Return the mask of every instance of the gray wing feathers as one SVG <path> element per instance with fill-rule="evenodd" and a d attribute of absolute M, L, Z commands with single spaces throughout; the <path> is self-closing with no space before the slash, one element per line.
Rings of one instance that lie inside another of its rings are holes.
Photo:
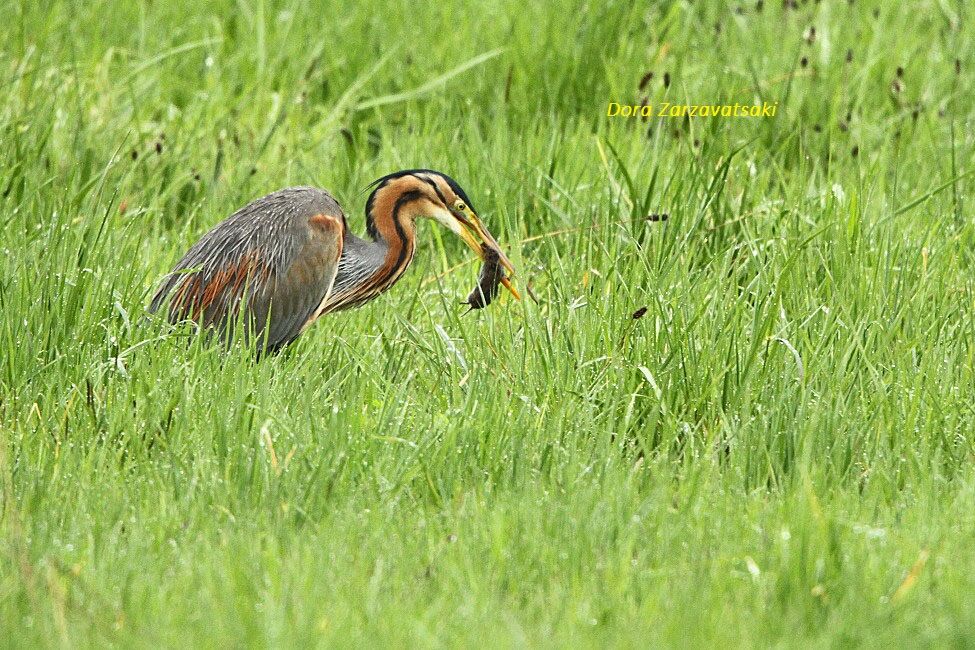
<path fill-rule="evenodd" d="M 153 298 L 149 309 L 154 312 L 168 302 L 168 317 L 173 322 L 189 318 L 205 326 L 215 326 L 226 339 L 231 336 L 238 317 L 243 313 L 248 330 L 264 338 L 266 348 L 276 348 L 293 340 L 307 323 L 332 286 L 341 254 L 344 229 L 344 216 L 340 207 L 328 193 L 315 188 L 299 187 L 275 192 L 252 202 L 210 230 L 181 258 Z"/>
<path fill-rule="evenodd" d="M 317 309 L 326 297 L 334 281 L 342 248 L 342 230 L 340 222 L 332 217 L 312 217 L 309 223 L 309 232 L 307 242 L 283 276 L 277 278 L 267 302 L 270 306 L 270 317 L 268 322 L 267 343 L 268 347 L 278 347 L 295 339 L 314 316 Z"/>

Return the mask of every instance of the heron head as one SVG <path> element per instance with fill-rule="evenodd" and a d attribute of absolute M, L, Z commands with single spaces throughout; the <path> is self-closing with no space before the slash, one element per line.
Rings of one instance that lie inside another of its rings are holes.
<path fill-rule="evenodd" d="M 416 180 L 414 191 L 423 192 L 423 207 L 417 214 L 433 219 L 461 238 L 481 259 L 485 258 L 484 246 L 497 253 L 498 261 L 509 276 L 513 276 L 515 272 L 513 265 L 496 240 L 480 219 L 463 189 L 450 177 L 443 173 L 431 170 L 422 169 L 399 172 L 394 176 L 404 179 Z M 520 299 L 518 292 L 506 278 L 502 282 L 515 298 Z M 376 183 L 390 179 L 386 177 Z"/>

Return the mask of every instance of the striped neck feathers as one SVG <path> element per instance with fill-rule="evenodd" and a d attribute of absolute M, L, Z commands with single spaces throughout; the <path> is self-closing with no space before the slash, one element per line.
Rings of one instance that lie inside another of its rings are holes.
<path fill-rule="evenodd" d="M 383 181 L 371 194 L 366 205 L 367 231 L 371 239 L 386 246 L 384 261 L 371 278 L 379 291 L 383 291 L 395 282 L 412 262 L 415 250 L 415 222 L 418 217 L 430 214 L 433 207 L 428 184 L 415 177 L 409 175 Z"/>

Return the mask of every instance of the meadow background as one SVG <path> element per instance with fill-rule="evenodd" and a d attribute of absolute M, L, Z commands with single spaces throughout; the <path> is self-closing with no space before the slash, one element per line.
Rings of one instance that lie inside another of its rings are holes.
<path fill-rule="evenodd" d="M 193 2 L 0 2 L 0 639 L 3 646 L 493 645 L 975 645 L 975 281 L 975 175 L 975 33 L 966 1 L 741 2 L 437 3 L 204 0 Z M 222 351 L 142 317 L 152 288 L 193 240 L 243 203 L 279 187 L 309 183 L 332 190 L 361 234 L 365 184 L 384 173 L 417 165 L 439 169 L 459 180 L 538 298 L 461 316 L 477 270 L 463 244 L 433 225 L 421 224 L 417 261 L 394 290 L 360 310 L 327 317 L 284 353 L 256 363 L 245 350 Z M 606 119 L 607 103 L 644 101 L 780 103 L 775 119 L 644 120 Z"/>

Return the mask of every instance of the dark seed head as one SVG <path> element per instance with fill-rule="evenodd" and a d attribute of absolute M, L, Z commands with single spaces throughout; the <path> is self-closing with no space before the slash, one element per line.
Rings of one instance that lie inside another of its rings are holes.
<path fill-rule="evenodd" d="M 644 306 L 636 310 L 632 315 L 632 319 L 635 320 L 642 318 L 648 311 L 648 307 Z"/>
<path fill-rule="evenodd" d="M 755 7 L 756 12 L 761 13 L 763 9 L 764 5 L 764 1 L 762 0 L 757 0 Z"/>
<path fill-rule="evenodd" d="M 644 90 L 648 83 L 653 79 L 654 75 L 653 71 L 647 71 L 643 76 L 640 81 L 638 86 L 640 90 Z"/>
<path fill-rule="evenodd" d="M 138 159 L 138 152 L 134 149 L 133 148 L 130 155 L 132 160 L 134 161 Z"/>
<path fill-rule="evenodd" d="M 808 65 L 808 58 L 805 56 L 803 56 L 800 61 L 800 64 L 802 68 L 806 68 Z"/>
<path fill-rule="evenodd" d="M 899 66 L 896 70 L 896 75 L 898 78 L 902 78 L 904 73 L 904 68 Z"/>
<path fill-rule="evenodd" d="M 665 88 L 669 88 L 670 84 L 670 74 L 669 72 L 665 72 L 663 78 L 663 83 Z"/>
<path fill-rule="evenodd" d="M 158 141 L 155 144 L 155 150 L 157 154 L 161 154 L 163 150 L 162 142 Z"/>
<path fill-rule="evenodd" d="M 955 71 L 957 75 L 961 73 L 961 63 L 960 59 L 956 58 L 954 63 L 955 67 Z"/>
<path fill-rule="evenodd" d="M 853 54 L 852 49 L 848 49 L 846 53 L 846 57 L 845 59 L 847 63 L 852 62 L 853 58 Z"/>
<path fill-rule="evenodd" d="M 851 151 L 851 154 L 853 158 L 857 157 L 859 153 L 859 149 L 858 145 L 854 145 Z"/>

